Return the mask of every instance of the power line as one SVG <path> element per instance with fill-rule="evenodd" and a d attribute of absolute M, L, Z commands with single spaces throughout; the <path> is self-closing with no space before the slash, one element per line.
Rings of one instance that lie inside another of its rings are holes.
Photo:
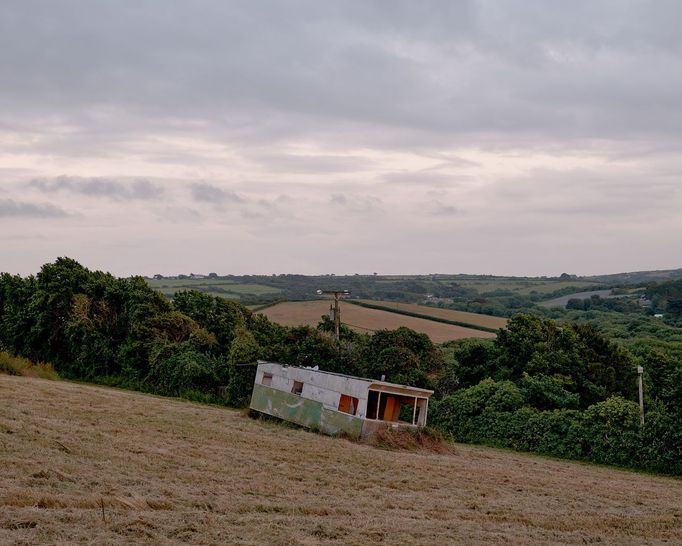
<path fill-rule="evenodd" d="M 365 327 L 344 322 L 344 325 L 365 330 L 372 332 L 376 332 L 378 330 L 374 329 Z"/>

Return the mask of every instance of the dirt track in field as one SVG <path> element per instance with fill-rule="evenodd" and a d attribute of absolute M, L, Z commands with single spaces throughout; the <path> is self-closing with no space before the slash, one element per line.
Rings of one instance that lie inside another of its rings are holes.
<path fill-rule="evenodd" d="M 343 544 L 610 544 L 629 545 L 682 543 L 682 481 L 484 448 L 458 445 L 454 454 L 392 452 L 244 417 L 241 412 L 128 392 L 69 383 L 0 375 L 0 544 L 271 544 L 280 545 Z"/>

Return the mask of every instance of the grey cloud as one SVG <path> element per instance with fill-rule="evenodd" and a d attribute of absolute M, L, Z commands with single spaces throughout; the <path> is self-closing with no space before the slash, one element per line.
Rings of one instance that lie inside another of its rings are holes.
<path fill-rule="evenodd" d="M 61 218 L 69 216 L 67 212 L 61 208 L 50 204 L 41 204 L 19 201 L 19 202 L 12 199 L 0 199 L 0 218 L 16 217 L 17 218 Z"/>
<path fill-rule="evenodd" d="M 0 70 L 14 75 L 0 90 L 3 109 L 31 117 L 58 112 L 75 129 L 50 144 L 82 135 L 97 139 L 105 130 L 118 148 L 143 131 L 173 126 L 243 141 L 271 142 L 297 136 L 329 140 L 345 137 L 347 143 L 416 142 L 437 141 L 514 146 L 548 137 L 558 143 L 584 137 L 623 140 L 643 131 L 678 141 L 682 104 L 682 38 L 675 22 L 682 18 L 682 5 L 675 2 L 548 2 L 519 0 L 500 4 L 481 1 L 435 1 L 422 6 L 411 2 L 371 3 L 364 2 L 322 3 L 309 0 L 290 6 L 275 2 L 255 3 L 207 1 L 198 8 L 152 1 L 139 5 L 80 1 L 64 6 L 29 1 L 7 5 L 0 26 Z M 291 168 L 307 168 L 304 161 Z M 161 9 L 169 16 L 158 19 Z"/>
<path fill-rule="evenodd" d="M 362 195 L 348 195 L 340 193 L 334 193 L 329 199 L 329 203 L 334 206 L 341 208 L 347 212 L 358 214 L 372 213 L 375 214 L 381 210 L 381 201 L 378 197 Z"/>
<path fill-rule="evenodd" d="M 157 186 L 146 180 L 138 180 L 131 182 L 124 182 L 103 178 L 58 177 L 54 179 L 35 179 L 28 182 L 29 187 L 48 193 L 67 192 L 90 197 L 103 197 L 116 200 L 148 200 L 157 199 L 163 195 L 163 188 Z"/>
<path fill-rule="evenodd" d="M 196 201 L 218 205 L 230 202 L 233 203 L 240 203 L 244 202 L 244 199 L 234 192 L 225 190 L 219 187 L 206 183 L 197 183 L 192 186 L 191 189 L 192 198 Z"/>
<path fill-rule="evenodd" d="M 460 210 L 455 206 L 442 203 L 438 202 L 432 203 L 431 210 L 432 214 L 439 216 L 453 216 L 459 214 Z"/>
<path fill-rule="evenodd" d="M 348 200 L 343 194 L 333 194 L 330 198 L 330 203 L 336 205 L 344 206 L 347 204 Z"/>
<path fill-rule="evenodd" d="M 146 200 L 159 198 L 164 193 L 162 188 L 156 186 L 147 180 L 137 180 L 129 188 L 129 195 L 134 199 L 139 199 Z"/>
<path fill-rule="evenodd" d="M 347 155 L 315 155 L 293 154 L 278 154 L 257 152 L 246 155 L 249 159 L 253 160 L 269 169 L 294 173 L 304 173 L 349 172 L 369 170 L 377 163 L 367 157 Z"/>
<path fill-rule="evenodd" d="M 611 170 L 581 168 L 564 170 L 538 169 L 530 171 L 524 176 L 499 180 L 487 189 L 486 206 L 498 213 L 503 210 L 514 211 L 531 221 L 530 216 L 561 218 L 573 230 L 572 217 L 584 217 L 588 225 L 596 225 L 595 230 L 602 229 L 605 222 L 612 224 L 619 223 L 648 222 L 652 223 L 664 218 L 677 219 L 682 202 L 682 190 L 679 184 L 679 179 L 652 175 L 653 169 L 645 168 L 640 172 L 630 167 L 614 165 Z"/>
<path fill-rule="evenodd" d="M 470 176 L 453 174 L 429 170 L 422 170 L 420 171 L 403 171 L 388 173 L 382 176 L 382 180 L 389 184 L 396 184 L 413 186 L 417 188 L 422 187 L 454 187 L 471 180 Z"/>
<path fill-rule="evenodd" d="M 184 207 L 165 207 L 157 213 L 162 220 L 177 224 L 196 224 L 201 223 L 202 217 L 200 213 L 192 208 Z"/>

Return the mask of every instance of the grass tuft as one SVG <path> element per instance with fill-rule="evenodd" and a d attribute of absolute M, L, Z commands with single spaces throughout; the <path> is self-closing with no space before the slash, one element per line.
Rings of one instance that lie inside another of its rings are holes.
<path fill-rule="evenodd" d="M 454 445 L 439 431 L 427 427 L 414 430 L 410 429 L 395 429 L 389 428 L 380 430 L 365 441 L 371 445 L 382 449 L 393 450 L 418 451 L 426 451 L 441 454 L 455 454 L 456 450 Z"/>
<path fill-rule="evenodd" d="M 36 363 L 24 358 L 14 356 L 4 351 L 0 351 L 0 373 L 5 373 L 9 375 L 41 378 L 54 380 L 60 378 L 54 369 L 50 363 Z"/>

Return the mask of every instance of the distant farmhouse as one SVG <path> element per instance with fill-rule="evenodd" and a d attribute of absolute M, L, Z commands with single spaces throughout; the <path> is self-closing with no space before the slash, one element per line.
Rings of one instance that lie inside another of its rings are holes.
<path fill-rule="evenodd" d="M 428 410 L 428 401 L 434 391 L 402 385 L 322 371 L 317 369 L 290 366 L 274 363 L 259 361 L 251 401 L 251 409 L 333 435 L 344 433 L 354 437 L 370 436 L 382 428 L 417 428 L 426 425 Z"/>

